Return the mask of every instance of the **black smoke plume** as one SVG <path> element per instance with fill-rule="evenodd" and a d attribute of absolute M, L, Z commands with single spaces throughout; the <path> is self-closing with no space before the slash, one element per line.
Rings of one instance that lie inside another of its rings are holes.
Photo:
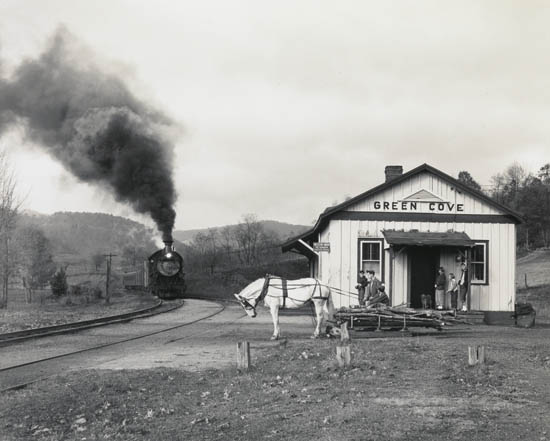
<path fill-rule="evenodd" d="M 15 71 L 11 78 L 5 79 L 0 78 L 0 132 L 15 124 L 23 124 L 26 133 L 32 141 L 46 149 L 81 181 L 97 184 L 113 192 L 118 201 L 129 203 L 137 212 L 150 215 L 157 225 L 165 240 L 170 240 L 175 218 L 174 206 L 176 197 L 172 171 L 173 146 L 163 134 L 172 123 L 164 115 L 135 98 L 119 78 L 101 71 L 80 53 L 75 53 L 75 38 L 63 28 L 56 32 L 47 50 L 36 59 L 24 61 Z"/>

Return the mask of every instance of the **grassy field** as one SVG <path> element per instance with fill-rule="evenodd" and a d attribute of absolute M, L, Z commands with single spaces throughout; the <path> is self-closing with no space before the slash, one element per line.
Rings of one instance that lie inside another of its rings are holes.
<path fill-rule="evenodd" d="M 550 318 L 550 250 L 537 250 L 519 259 L 516 266 L 517 285 L 517 300 L 521 302 L 528 302 L 532 304 L 536 311 L 538 317 Z M 527 279 L 527 287 L 525 282 Z"/>
<path fill-rule="evenodd" d="M 518 259 L 516 267 L 517 288 L 525 288 L 525 280 L 527 280 L 527 286 L 535 286 L 546 285 L 550 284 L 550 250 L 540 249 Z"/>
<path fill-rule="evenodd" d="M 153 304 L 158 301 L 147 293 L 141 292 L 125 292 L 121 290 L 113 292 L 110 303 L 106 304 L 103 298 L 92 298 L 81 295 L 77 296 L 73 295 L 59 298 L 52 297 L 49 290 L 37 292 L 32 303 L 26 303 L 24 289 L 10 289 L 8 307 L 0 310 L 0 333 L 15 331 L 59 324 L 117 314 L 144 308 Z"/>
<path fill-rule="evenodd" d="M 140 371 L 87 371 L 65 375 L 34 385 L 28 389 L 7 393 L 0 402 L 0 439 L 5 441 L 36 440 L 297 440 L 486 440 L 546 440 L 550 431 L 550 381 L 550 352 L 548 346 L 549 328 L 530 329 L 483 327 L 419 338 L 356 339 L 352 342 L 353 366 L 344 370 L 337 368 L 334 361 L 335 341 L 290 341 L 286 344 L 252 349 L 253 369 L 245 374 L 232 369 L 204 371 L 197 373 L 164 369 Z M 484 344 L 487 348 L 488 363 L 481 367 L 468 367 L 467 362 L 467 345 Z"/>

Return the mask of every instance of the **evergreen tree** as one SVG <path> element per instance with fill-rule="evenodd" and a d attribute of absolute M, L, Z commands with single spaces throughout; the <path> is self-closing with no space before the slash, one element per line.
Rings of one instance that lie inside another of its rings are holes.
<path fill-rule="evenodd" d="M 27 226 L 17 230 L 16 235 L 18 270 L 20 276 L 27 293 L 27 303 L 32 300 L 33 290 L 42 288 L 46 286 L 55 272 L 55 264 L 52 257 L 52 248 L 50 242 L 45 236 L 44 232 L 39 228 L 32 226 Z"/>
<path fill-rule="evenodd" d="M 67 294 L 68 287 L 67 280 L 67 276 L 65 270 L 61 267 L 53 276 L 50 281 L 52 292 L 55 296 L 60 297 Z"/>
<path fill-rule="evenodd" d="M 478 182 L 474 179 L 468 171 L 460 171 L 458 175 L 458 180 L 468 186 L 476 190 L 481 191 L 481 187 Z"/>

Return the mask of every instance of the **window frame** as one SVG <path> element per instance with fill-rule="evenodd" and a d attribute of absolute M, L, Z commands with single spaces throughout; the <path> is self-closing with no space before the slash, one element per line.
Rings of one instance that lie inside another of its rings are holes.
<path fill-rule="evenodd" d="M 470 253 L 470 268 L 471 272 L 470 279 L 470 284 L 475 285 L 489 285 L 489 240 L 474 240 L 475 243 L 474 246 L 483 246 L 484 250 L 484 262 L 474 261 L 473 258 L 473 247 Z M 484 280 L 476 280 L 473 278 L 475 274 L 474 268 L 474 264 L 479 264 L 483 263 L 484 267 Z"/>
<path fill-rule="evenodd" d="M 380 248 L 380 260 L 379 258 L 380 266 L 380 273 L 375 275 L 382 283 L 384 280 L 385 267 L 384 254 L 385 253 L 384 246 L 384 239 L 380 238 L 358 238 L 357 267 L 357 275 L 362 268 L 362 261 L 363 263 L 362 254 L 362 243 L 378 243 Z"/>

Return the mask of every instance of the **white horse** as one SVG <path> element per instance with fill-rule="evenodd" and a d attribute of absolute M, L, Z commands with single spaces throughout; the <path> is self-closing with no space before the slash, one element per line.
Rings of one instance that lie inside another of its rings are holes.
<path fill-rule="evenodd" d="M 239 294 L 233 294 L 251 318 L 256 316 L 256 307 L 262 299 L 269 308 L 273 319 L 274 330 L 271 340 L 276 340 L 280 338 L 279 315 L 279 308 L 295 309 L 300 307 L 312 300 L 315 307 L 316 325 L 312 338 L 319 338 L 323 320 L 333 318 L 333 304 L 329 287 L 320 283 L 316 278 L 306 278 L 289 281 L 276 276 L 266 275 L 266 277 L 256 280 L 243 289 Z"/>

